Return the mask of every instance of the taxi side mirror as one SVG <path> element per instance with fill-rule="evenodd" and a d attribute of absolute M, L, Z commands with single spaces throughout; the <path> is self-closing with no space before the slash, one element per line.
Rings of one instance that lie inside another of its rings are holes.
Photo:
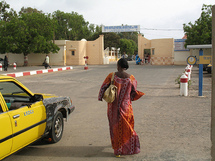
<path fill-rule="evenodd" d="M 32 101 L 35 102 L 43 100 L 43 96 L 39 94 L 34 94 L 33 98 L 32 96 Z"/>

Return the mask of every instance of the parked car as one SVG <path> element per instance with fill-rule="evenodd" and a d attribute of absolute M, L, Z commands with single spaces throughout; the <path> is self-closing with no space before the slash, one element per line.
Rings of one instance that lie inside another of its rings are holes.
<path fill-rule="evenodd" d="M 206 68 L 206 70 L 208 73 L 212 73 L 212 64 L 208 64 Z"/>
<path fill-rule="evenodd" d="M 207 66 L 210 64 L 203 64 L 203 71 L 206 71 L 207 70 Z"/>
<path fill-rule="evenodd" d="M 33 93 L 20 82 L 13 77 L 5 76 L 0 76 L 0 160 L 8 156 L 26 146 L 46 136 L 54 143 L 59 142 L 63 134 L 64 125 L 64 121 L 63 119 L 67 120 L 69 115 L 72 113 L 75 107 L 72 104 L 72 100 L 68 97 L 58 97 L 54 95 L 48 94 L 43 94 Z"/>

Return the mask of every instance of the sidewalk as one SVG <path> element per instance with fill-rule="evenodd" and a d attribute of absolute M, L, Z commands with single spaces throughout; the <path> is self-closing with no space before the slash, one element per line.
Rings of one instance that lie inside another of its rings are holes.
<path fill-rule="evenodd" d="M 14 77 L 18 77 L 31 75 L 47 73 L 61 71 L 74 69 L 73 68 L 72 66 L 62 66 L 64 67 L 56 66 L 51 67 L 53 68 L 44 69 L 44 67 L 42 66 L 25 66 L 27 67 L 21 66 L 23 67 L 17 67 L 15 71 L 13 67 L 8 67 L 8 71 L 3 71 L 3 68 L 0 72 L 1 75 L 11 76 Z"/>

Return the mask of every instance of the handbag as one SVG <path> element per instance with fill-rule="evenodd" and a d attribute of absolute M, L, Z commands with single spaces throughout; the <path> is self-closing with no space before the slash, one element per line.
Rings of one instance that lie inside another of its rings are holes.
<path fill-rule="evenodd" d="M 112 75 L 111 82 L 109 86 L 104 93 L 103 98 L 107 103 L 111 103 L 115 100 L 117 93 L 117 87 L 113 84 L 114 74 L 114 72 Z"/>

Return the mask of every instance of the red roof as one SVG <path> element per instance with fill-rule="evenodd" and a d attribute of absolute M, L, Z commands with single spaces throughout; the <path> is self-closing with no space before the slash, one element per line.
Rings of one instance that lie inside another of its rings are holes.
<path fill-rule="evenodd" d="M 184 35 L 182 39 L 187 39 L 187 35 Z"/>

